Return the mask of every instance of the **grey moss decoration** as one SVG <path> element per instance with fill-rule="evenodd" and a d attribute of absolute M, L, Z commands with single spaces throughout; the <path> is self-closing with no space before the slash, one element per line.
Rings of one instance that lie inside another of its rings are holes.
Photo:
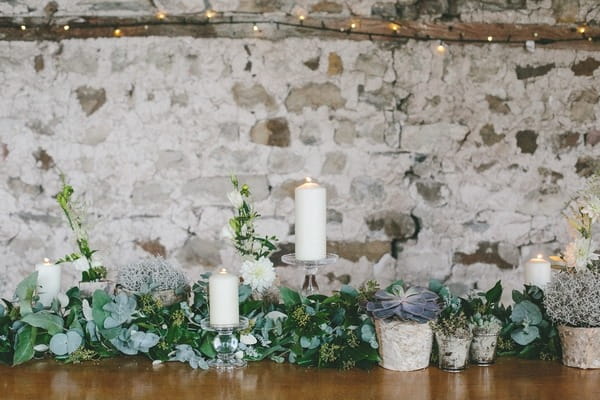
<path fill-rule="evenodd" d="M 553 320 L 560 325 L 565 325 L 575 327 L 600 327 L 600 273 L 588 271 L 582 271 L 577 273 L 561 272 L 555 275 L 550 283 L 546 286 L 545 293 L 544 304 L 548 315 Z"/>
<path fill-rule="evenodd" d="M 145 292 L 178 289 L 188 284 L 183 273 L 161 257 L 151 257 L 124 266 L 119 269 L 117 279 L 118 285 L 127 290 L 135 292 Z"/>

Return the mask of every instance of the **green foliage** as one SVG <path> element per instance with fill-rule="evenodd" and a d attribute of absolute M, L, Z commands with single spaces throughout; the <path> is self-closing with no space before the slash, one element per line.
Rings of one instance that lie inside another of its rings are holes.
<path fill-rule="evenodd" d="M 107 274 L 106 268 L 93 261 L 93 256 L 96 251 L 91 249 L 88 242 L 88 235 L 85 228 L 84 219 L 81 208 L 73 199 L 74 190 L 72 186 L 66 183 L 65 175 L 61 175 L 62 187 L 55 197 L 66 217 L 70 227 L 75 234 L 79 253 L 71 253 L 56 261 L 57 264 L 68 262 L 75 262 L 84 257 L 88 267 L 82 271 L 81 281 L 86 282 L 97 281 L 106 278 Z"/>
<path fill-rule="evenodd" d="M 536 286 L 525 285 L 525 290 L 521 292 L 514 290 L 512 296 L 515 306 L 507 308 L 503 320 L 504 325 L 500 333 L 501 337 L 499 341 L 498 350 L 498 355 L 508 355 L 531 359 L 556 359 L 560 357 L 561 351 L 557 329 L 551 322 L 544 307 L 544 292 Z"/>
<path fill-rule="evenodd" d="M 15 292 L 15 296 L 19 301 L 19 309 L 22 316 L 26 315 L 33 312 L 32 307 L 32 302 L 33 298 L 37 285 L 37 281 L 38 273 L 34 272 L 28 276 L 18 284 Z"/>
<path fill-rule="evenodd" d="M 228 225 L 234 246 L 239 253 L 243 256 L 249 256 L 256 260 L 264 257 L 267 258 L 278 248 L 275 243 L 278 239 L 274 236 L 262 236 L 256 233 L 254 222 L 261 216 L 253 208 L 251 201 L 251 193 L 248 185 L 244 184 L 240 186 L 237 177 L 232 176 L 231 179 L 234 191 L 227 195 L 235 209 L 234 213 L 234 217 L 230 219 Z"/>
<path fill-rule="evenodd" d="M 504 306 L 500 304 L 503 290 L 499 280 L 492 288 L 485 292 L 479 292 L 468 297 L 464 302 L 464 311 L 473 329 L 477 329 L 479 331 L 498 332 L 502 326 L 501 320 L 506 317 L 506 310 Z"/>

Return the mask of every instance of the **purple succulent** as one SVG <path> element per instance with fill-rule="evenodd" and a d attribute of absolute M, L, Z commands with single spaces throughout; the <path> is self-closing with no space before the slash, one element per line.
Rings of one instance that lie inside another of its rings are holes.
<path fill-rule="evenodd" d="M 438 316 L 441 311 L 441 307 L 439 303 L 440 298 L 437 294 L 423 287 L 412 287 L 406 290 L 399 286 L 392 287 L 392 293 L 384 290 L 380 290 L 374 294 L 375 300 L 367 303 L 367 311 L 371 312 L 375 318 L 382 319 L 390 318 L 395 316 L 403 320 L 409 320 L 424 323 L 434 319 Z"/>

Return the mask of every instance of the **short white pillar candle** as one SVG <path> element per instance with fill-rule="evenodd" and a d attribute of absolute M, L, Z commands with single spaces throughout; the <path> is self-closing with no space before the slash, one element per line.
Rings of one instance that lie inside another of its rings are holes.
<path fill-rule="evenodd" d="M 45 258 L 43 263 L 39 264 L 36 264 L 35 269 L 38 273 L 37 288 L 37 293 L 39 297 L 39 301 L 46 307 L 48 307 L 52 304 L 52 300 L 59 295 L 61 283 L 61 265 L 51 263 L 49 259 Z"/>
<path fill-rule="evenodd" d="M 306 178 L 306 182 L 295 189 L 295 257 L 299 260 L 320 260 L 326 258 L 326 189 L 318 184 L 312 181 L 311 178 Z"/>
<path fill-rule="evenodd" d="M 236 276 L 227 272 L 226 268 L 221 268 L 219 271 L 211 275 L 209 279 L 209 311 L 210 325 L 216 327 L 235 326 L 239 324 L 239 302 L 238 298 L 239 278 Z"/>
<path fill-rule="evenodd" d="M 550 282 L 551 278 L 551 263 L 543 258 L 542 254 L 538 254 L 537 257 L 531 259 L 526 262 L 524 268 L 524 272 L 525 284 L 534 285 L 538 287 L 543 289 Z"/>

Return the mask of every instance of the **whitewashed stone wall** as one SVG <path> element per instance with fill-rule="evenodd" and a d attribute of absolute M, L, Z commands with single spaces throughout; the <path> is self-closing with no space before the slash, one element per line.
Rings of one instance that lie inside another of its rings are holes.
<path fill-rule="evenodd" d="M 560 213 L 569 197 L 600 164 L 600 104 L 600 54 L 569 50 L 538 50 L 533 53 L 496 44 L 481 46 L 452 46 L 443 57 L 435 52 L 432 43 L 384 44 L 341 40 L 289 39 L 283 41 L 173 38 L 124 38 L 38 42 L 0 42 L 0 296 L 11 296 L 15 286 L 44 257 L 58 258 L 73 250 L 73 238 L 53 197 L 60 187 L 59 171 L 63 171 L 89 204 L 92 248 L 99 248 L 107 265 L 114 268 L 154 252 L 180 263 L 191 280 L 219 265 L 237 266 L 235 254 L 218 236 L 231 213 L 224 193 L 229 190 L 228 174 L 234 173 L 251 186 L 262 218 L 261 231 L 280 237 L 283 252 L 293 250 L 293 189 L 306 175 L 315 177 L 329 188 L 329 249 L 342 255 L 341 262 L 322 271 L 321 284 L 330 291 L 347 282 L 356 285 L 373 276 L 386 283 L 397 278 L 424 284 L 430 276 L 445 280 L 460 290 L 488 286 L 501 278 L 509 289 L 521 285 L 520 262 L 538 251 L 557 253 L 568 240 Z M 298 286 L 301 272 L 279 267 L 283 284 Z M 13 14 L 38 12 L 19 8 L 24 2 L 3 2 L 0 11 Z M 543 2 L 531 13 L 552 17 L 553 11 Z M 77 274 L 65 266 L 64 286 L 74 284 Z M 349 2 L 364 8 L 367 15 L 375 10 L 374 2 Z M 527 12 L 514 8 L 496 15 Z M 244 2 L 230 1 L 232 9 L 241 8 Z"/>

